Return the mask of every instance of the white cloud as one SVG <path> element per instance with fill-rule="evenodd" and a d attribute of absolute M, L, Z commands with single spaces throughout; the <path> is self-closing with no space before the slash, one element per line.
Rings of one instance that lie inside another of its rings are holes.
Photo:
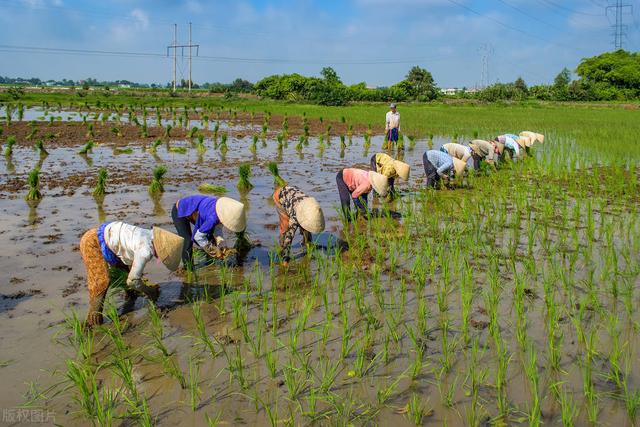
<path fill-rule="evenodd" d="M 132 11 L 130 15 L 136 22 L 138 27 L 142 29 L 147 29 L 149 26 L 149 19 L 148 14 L 143 11 L 143 10 L 137 8 L 133 10 Z"/>

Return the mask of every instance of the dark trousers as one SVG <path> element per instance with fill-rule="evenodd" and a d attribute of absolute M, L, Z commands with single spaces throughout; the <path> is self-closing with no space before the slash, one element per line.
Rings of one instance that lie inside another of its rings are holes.
<path fill-rule="evenodd" d="M 423 163 L 424 169 L 426 176 L 426 186 L 429 188 L 436 188 L 441 178 L 438 174 L 437 169 L 428 159 L 425 152 L 423 155 Z"/>
<path fill-rule="evenodd" d="M 480 163 L 482 159 L 478 154 L 474 153 L 473 152 L 472 156 L 474 168 L 476 171 L 479 170 L 480 166 Z"/>
<path fill-rule="evenodd" d="M 178 213 L 176 205 L 174 204 L 171 214 L 174 225 L 178 235 L 184 238 L 184 242 L 182 256 L 183 267 L 186 269 L 192 269 L 193 265 L 193 260 L 192 249 L 193 245 L 191 223 L 187 218 L 178 217 Z"/>
<path fill-rule="evenodd" d="M 394 186 L 395 178 L 388 178 L 389 188 L 389 192 L 393 194 L 395 190 Z M 371 158 L 371 169 L 376 172 L 378 172 L 377 167 L 376 159 L 375 158 L 375 153 Z"/>
<path fill-rule="evenodd" d="M 352 200 L 358 212 L 362 214 L 366 214 L 368 210 L 367 207 L 367 198 L 368 194 L 363 194 L 357 199 L 353 199 L 349 190 L 343 178 L 343 172 L 342 170 L 336 174 L 336 181 L 340 198 L 341 207 L 343 214 L 347 220 L 351 218 L 350 209 L 350 204 Z"/>

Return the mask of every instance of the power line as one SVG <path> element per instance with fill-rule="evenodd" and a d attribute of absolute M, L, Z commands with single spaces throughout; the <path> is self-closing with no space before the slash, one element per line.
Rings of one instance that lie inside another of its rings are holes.
<path fill-rule="evenodd" d="M 258 64 L 312 64 L 363 65 L 406 64 L 413 64 L 438 60 L 449 57 L 451 55 L 442 55 L 429 58 L 425 57 L 409 59 L 359 59 L 353 60 L 331 59 L 323 59 L 305 60 L 285 58 L 260 58 L 242 57 L 212 56 L 200 55 L 192 59 L 213 62 L 228 62 Z M 166 54 L 142 52 L 117 51 L 78 49 L 24 46 L 8 45 L 0 44 L 0 49 L 8 53 L 28 53 L 65 54 L 95 56 L 113 56 L 143 58 L 166 58 Z"/>
<path fill-rule="evenodd" d="M 496 0 L 499 2 L 520 13 L 538 22 L 548 26 L 556 29 L 560 29 L 560 28 L 543 20 L 542 20 L 535 16 L 503 0 Z"/>
<path fill-rule="evenodd" d="M 626 39 L 628 26 L 623 23 L 623 16 L 625 10 L 630 10 L 633 16 L 633 6 L 630 4 L 625 4 L 620 0 L 615 0 L 615 4 L 607 6 L 604 13 L 608 15 L 609 10 L 615 10 L 615 23 L 613 26 L 612 24 L 614 41 L 613 42 L 615 49 L 622 49 L 624 44 L 623 39 Z"/>
<path fill-rule="evenodd" d="M 598 14 L 588 13 L 581 11 L 569 8 L 566 7 L 560 4 L 554 2 L 550 0 L 537 0 L 540 2 L 544 4 L 549 5 L 561 10 L 572 13 L 577 14 L 589 16 L 602 16 L 602 14 Z"/>

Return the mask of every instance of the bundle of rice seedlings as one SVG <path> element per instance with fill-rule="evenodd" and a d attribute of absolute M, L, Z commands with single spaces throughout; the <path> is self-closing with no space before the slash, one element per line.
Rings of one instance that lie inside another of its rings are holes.
<path fill-rule="evenodd" d="M 249 178 L 251 175 L 251 168 L 250 164 L 243 164 L 239 166 L 239 181 L 236 187 L 241 191 L 248 191 L 254 187 L 249 180 Z"/>
<path fill-rule="evenodd" d="M 79 152 L 79 154 L 87 154 L 91 152 L 95 144 L 93 140 L 89 140 L 83 147 Z"/>
<path fill-rule="evenodd" d="M 223 186 L 215 185 L 207 183 L 203 183 L 198 187 L 198 191 L 202 193 L 209 194 L 219 195 L 223 195 L 227 193 L 227 189 Z"/>
<path fill-rule="evenodd" d="M 168 169 L 163 165 L 161 165 L 156 167 L 153 171 L 153 179 L 149 187 L 149 192 L 152 194 L 156 194 L 164 192 L 163 181 L 165 175 Z"/>
<path fill-rule="evenodd" d="M 279 171 L 277 163 L 273 162 L 270 162 L 267 166 L 269 171 L 274 177 L 274 186 L 277 187 L 281 187 L 287 185 L 287 182 L 279 175 Z"/>
<path fill-rule="evenodd" d="M 148 151 L 155 153 L 156 152 L 158 147 L 162 144 L 162 141 L 160 139 L 156 139 L 149 148 Z"/>
<path fill-rule="evenodd" d="M 39 176 L 40 170 L 37 166 L 29 173 L 27 181 L 29 186 L 29 191 L 26 197 L 26 201 L 34 201 L 41 200 L 42 196 L 39 190 Z"/>
<path fill-rule="evenodd" d="M 97 180 L 96 185 L 92 193 L 94 197 L 104 196 L 105 192 L 106 182 L 108 175 L 106 168 L 102 167 L 98 172 Z"/>
<path fill-rule="evenodd" d="M 16 143 L 16 139 L 15 136 L 9 136 L 7 139 L 7 144 L 4 151 L 4 155 L 7 156 L 11 156 L 13 152 L 13 147 Z"/>
<path fill-rule="evenodd" d="M 35 143 L 35 147 L 36 149 L 39 153 L 41 157 L 47 156 L 49 154 L 46 149 L 45 149 L 43 140 L 41 139 L 40 139 Z"/>

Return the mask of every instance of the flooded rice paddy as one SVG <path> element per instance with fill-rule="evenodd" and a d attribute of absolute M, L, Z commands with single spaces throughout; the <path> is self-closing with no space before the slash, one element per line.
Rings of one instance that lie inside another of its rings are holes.
<path fill-rule="evenodd" d="M 325 123 L 311 122 L 309 141 L 299 144 L 303 120 L 291 117 L 290 137 L 279 146 L 283 117 L 271 117 L 263 139 L 263 116 L 237 112 L 203 122 L 204 111 L 193 111 L 182 125 L 164 111 L 159 128 L 149 114 L 146 138 L 126 114 L 110 114 L 104 122 L 93 112 L 26 110 L 21 122 L 3 123 L 2 146 L 10 135 L 19 135 L 12 154 L 0 160 L 0 269 L 0 372 L 3 378 L 0 404 L 9 418 L 20 408 L 43 410 L 61 425 L 236 425 L 588 425 L 634 425 L 640 402 L 640 374 L 637 369 L 639 256 L 637 170 L 596 167 L 549 171 L 576 141 L 548 130 L 546 144 L 535 146 L 535 155 L 487 176 L 468 177 L 459 189 L 425 192 L 422 152 L 451 141 L 450 135 L 419 139 L 392 153 L 412 165 L 409 183 L 397 182 L 401 197 L 392 203 L 369 199 L 378 215 L 345 226 L 339 218 L 335 175 L 342 167 L 369 167 L 371 156 L 383 147 L 382 136 L 366 136 L 366 127 L 356 127 L 349 138 L 347 124 L 334 122 L 328 138 Z M 120 220 L 146 227 L 157 225 L 173 230 L 169 211 L 178 198 L 197 192 L 201 183 L 220 185 L 248 206 L 248 234 L 254 246 L 243 258 L 210 264 L 202 257 L 194 276 L 174 275 L 152 262 L 144 275 L 161 288 L 155 305 L 143 298 L 125 302 L 124 293 L 113 289 L 107 323 L 90 334 L 77 329 L 88 307 L 78 243 L 83 231 L 105 220 Z M 265 165 L 278 161 L 281 176 L 321 202 L 328 225 L 307 251 L 297 239 L 289 269 L 277 265 L 277 214 L 272 202 L 273 180 Z M 42 200 L 37 204 L 25 202 L 27 173 L 40 166 Z M 147 192 L 154 167 L 166 165 L 165 192 L 156 198 Z M 238 165 L 251 163 L 253 190 L 242 194 L 236 189 Z M 96 200 L 91 193 L 100 167 L 108 170 L 106 197 Z M 96 145 L 91 153 L 78 155 L 92 121 Z M 195 126 L 204 135 L 204 151 L 186 133 Z M 42 137 L 49 155 L 41 156 L 31 144 Z M 216 149 L 224 132 L 228 132 L 227 153 Z M 172 125 L 174 136 L 164 136 L 167 125 Z M 156 139 L 162 140 L 153 153 L 149 149 Z"/>

